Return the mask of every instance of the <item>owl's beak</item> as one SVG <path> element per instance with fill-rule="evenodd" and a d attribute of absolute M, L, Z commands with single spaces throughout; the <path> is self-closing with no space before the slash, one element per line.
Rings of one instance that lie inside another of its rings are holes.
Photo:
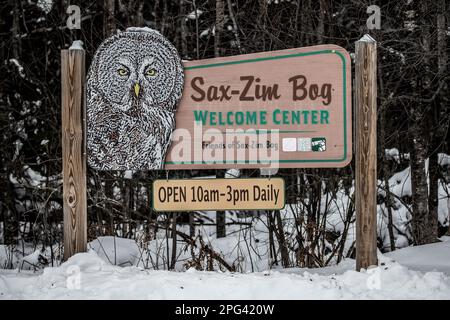
<path fill-rule="evenodd" d="M 138 96 L 139 98 L 140 87 L 141 86 L 137 83 L 135 83 L 134 88 L 134 92 L 137 98 Z"/>

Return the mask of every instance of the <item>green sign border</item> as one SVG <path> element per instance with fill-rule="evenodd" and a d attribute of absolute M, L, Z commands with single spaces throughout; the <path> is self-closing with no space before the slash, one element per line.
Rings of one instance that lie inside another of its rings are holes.
<path fill-rule="evenodd" d="M 184 70 L 189 70 L 224 66 L 236 64 L 257 62 L 270 60 L 274 60 L 297 57 L 324 54 L 335 54 L 339 56 L 343 63 L 342 73 L 343 79 L 343 115 L 344 121 L 343 125 L 344 129 L 344 154 L 342 158 L 338 159 L 307 159 L 285 160 L 273 160 L 269 161 L 249 160 L 239 161 L 239 160 L 219 162 L 213 161 L 193 161 L 189 162 L 179 161 L 173 161 L 165 162 L 165 164 L 173 165 L 208 164 L 259 164 L 282 163 L 305 163 L 328 162 L 344 162 L 347 158 L 347 90 L 346 65 L 346 60 L 343 54 L 337 50 L 333 49 L 329 49 L 323 50 L 309 52 L 284 55 L 270 57 L 249 59 L 237 61 L 233 61 L 203 65 L 187 67 Z"/>

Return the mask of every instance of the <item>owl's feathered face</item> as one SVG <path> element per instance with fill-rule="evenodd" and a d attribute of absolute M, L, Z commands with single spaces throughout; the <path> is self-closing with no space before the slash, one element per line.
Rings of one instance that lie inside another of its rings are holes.
<path fill-rule="evenodd" d="M 146 107 L 175 108 L 180 97 L 184 80 L 181 61 L 174 47 L 164 38 L 157 33 L 124 32 L 113 37 L 104 42 L 99 48 L 95 59 L 97 65 L 91 67 L 89 78 L 95 77 L 97 90 L 112 106 L 126 112 L 136 104 Z"/>
<path fill-rule="evenodd" d="M 181 98 L 184 82 L 184 74 L 182 64 L 175 47 L 159 33 L 150 29 L 132 29 L 107 38 L 98 48 L 90 66 L 87 79 L 87 145 L 88 163 L 92 168 L 100 170 L 130 170 L 159 169 L 163 167 L 166 154 L 171 142 L 171 134 L 175 127 L 175 113 L 177 105 Z"/>

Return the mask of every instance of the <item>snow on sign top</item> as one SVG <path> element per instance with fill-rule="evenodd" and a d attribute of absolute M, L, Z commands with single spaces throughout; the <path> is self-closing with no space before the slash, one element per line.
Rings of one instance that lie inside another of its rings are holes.
<path fill-rule="evenodd" d="M 126 30 L 126 32 L 144 32 L 155 33 L 159 35 L 161 35 L 161 33 L 156 30 L 152 29 L 148 27 L 128 27 Z"/>
<path fill-rule="evenodd" d="M 376 42 L 375 39 L 368 34 L 366 34 L 358 41 L 365 42 Z"/>
<path fill-rule="evenodd" d="M 75 40 L 70 47 L 69 50 L 81 50 L 85 49 L 83 47 L 83 42 L 80 40 Z"/>

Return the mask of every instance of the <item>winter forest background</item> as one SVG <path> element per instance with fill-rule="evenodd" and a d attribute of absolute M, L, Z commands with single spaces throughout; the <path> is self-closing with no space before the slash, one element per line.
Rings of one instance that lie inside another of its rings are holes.
<path fill-rule="evenodd" d="M 118 30 L 131 26 L 147 26 L 159 31 L 175 44 L 183 59 L 190 60 L 275 50 L 329 43 L 340 45 L 352 53 L 357 40 L 368 32 L 378 41 L 378 246 L 381 253 L 408 246 L 435 242 L 449 231 L 450 189 L 450 101 L 449 71 L 450 5 L 446 0 L 349 1 L 215 0 L 131 0 L 66 1 L 62 0 L 2 0 L 0 7 L 0 268 L 40 268 L 46 265 L 60 265 L 62 258 L 62 192 L 61 159 L 60 50 L 69 47 L 73 40 L 82 40 L 86 51 L 87 66 L 101 41 Z M 275 267 L 323 267 L 354 256 L 354 163 L 343 169 L 313 169 L 281 170 L 278 174 L 286 179 L 287 204 L 284 210 L 272 212 L 210 212 L 158 214 L 152 211 L 151 196 L 152 180 L 166 177 L 167 172 L 104 172 L 88 171 L 88 238 L 90 247 L 117 265 L 139 265 L 147 268 L 184 270 L 189 267 L 205 270 L 255 271 Z M 169 179 L 206 176 L 257 177 L 259 170 L 226 171 L 168 171 Z M 72 3 L 81 8 L 81 30 L 68 30 L 66 9 Z M 381 30 L 367 30 L 368 6 L 374 4 L 381 7 Z"/>

